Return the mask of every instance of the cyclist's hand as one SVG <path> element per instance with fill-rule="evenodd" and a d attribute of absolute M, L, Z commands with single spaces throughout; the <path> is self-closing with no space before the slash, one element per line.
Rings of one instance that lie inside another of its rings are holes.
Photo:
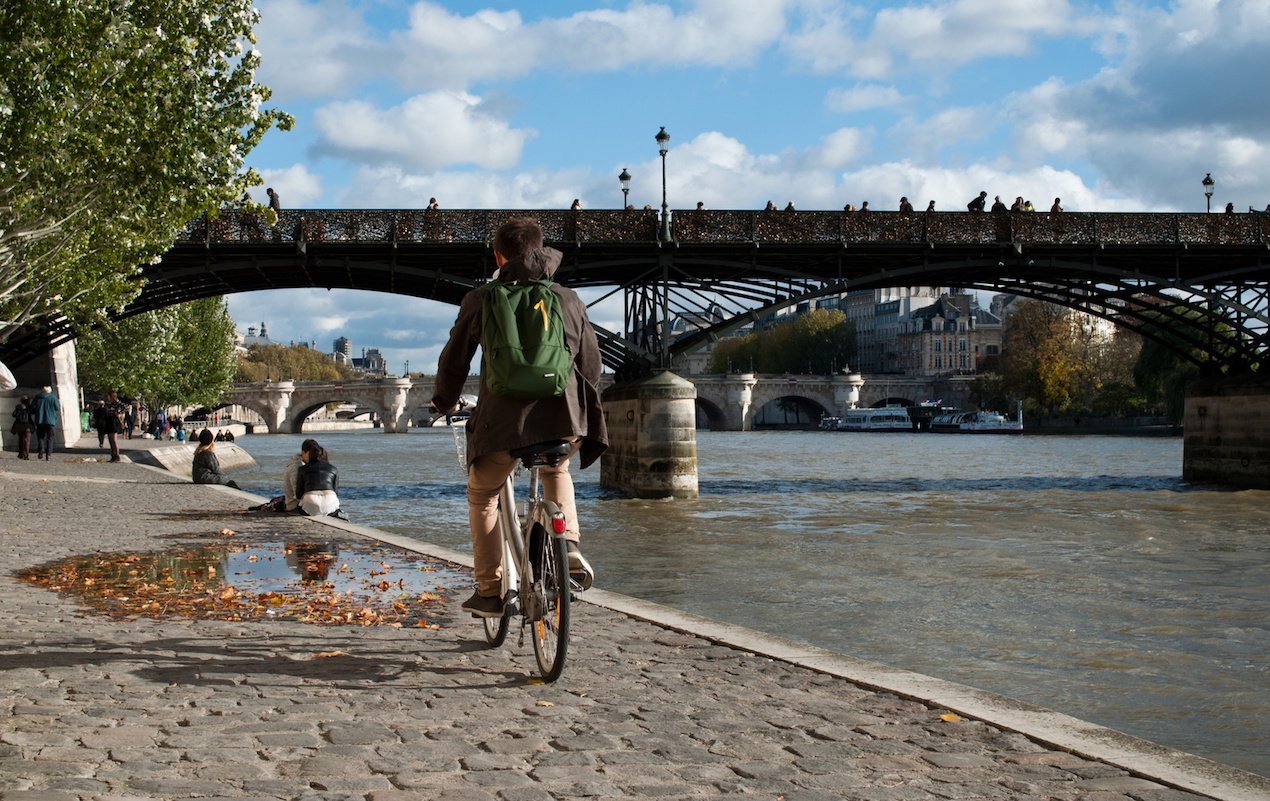
<path fill-rule="evenodd" d="M 454 405 L 450 409 L 443 410 L 436 406 L 435 402 L 429 402 L 429 410 L 434 413 L 450 415 L 459 411 L 464 405 L 460 399 L 460 402 Z"/>

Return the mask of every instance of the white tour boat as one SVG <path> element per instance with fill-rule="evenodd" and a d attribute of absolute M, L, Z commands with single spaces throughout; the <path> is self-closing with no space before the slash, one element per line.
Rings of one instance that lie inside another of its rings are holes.
<path fill-rule="evenodd" d="M 910 432 L 916 430 L 905 406 L 889 406 L 881 408 L 860 408 L 847 410 L 838 424 L 838 430 L 845 431 L 893 432 Z"/>
<path fill-rule="evenodd" d="M 991 411 L 974 411 L 940 415 L 933 417 L 930 424 L 930 431 L 936 433 L 972 433 L 1017 434 L 1022 433 L 1023 427 L 1021 411 L 1017 419 L 1012 420 L 997 412 Z"/>

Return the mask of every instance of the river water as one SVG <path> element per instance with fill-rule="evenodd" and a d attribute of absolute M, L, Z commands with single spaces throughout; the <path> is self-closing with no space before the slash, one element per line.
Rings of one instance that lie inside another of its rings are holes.
<path fill-rule="evenodd" d="M 576 473 L 584 549 L 597 571 L 597 586 L 890 665 L 998 692 L 1259 773 L 1270 773 L 1270 581 L 1270 492 L 1200 488 L 1180 481 L 1181 440 L 1156 438 L 700 431 L 698 435 L 700 499 L 689 501 L 628 500 L 607 496 L 598 486 L 598 468 Z M 421 429 L 396 437 L 373 431 L 317 435 L 340 470 L 342 506 L 354 521 L 469 552 L 463 480 L 449 429 Z M 278 495 L 282 465 L 304 437 L 284 435 L 240 439 L 260 467 L 235 476 L 247 490 Z"/>

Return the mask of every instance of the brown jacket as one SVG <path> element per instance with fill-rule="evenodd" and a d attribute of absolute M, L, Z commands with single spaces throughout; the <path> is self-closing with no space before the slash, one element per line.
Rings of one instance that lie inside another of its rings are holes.
<path fill-rule="evenodd" d="M 601 369 L 601 359 L 596 335 L 588 319 L 584 302 L 570 289 L 554 284 L 552 289 L 559 297 L 565 324 L 566 341 L 575 359 L 563 397 L 528 401 L 497 396 L 488 390 L 483 373 L 476 410 L 468 424 L 467 462 L 489 453 L 509 450 L 549 440 L 582 437 L 580 453 L 582 468 L 591 465 L 607 447 L 608 439 L 598 387 Z M 453 409 L 459 398 L 481 335 L 483 291 L 479 288 L 465 294 L 447 344 L 440 355 L 433 406 L 441 410 Z M 563 256 L 559 251 L 546 247 L 529 253 L 523 261 L 509 261 L 502 266 L 499 276 L 503 281 L 532 280 L 552 277 Z"/>

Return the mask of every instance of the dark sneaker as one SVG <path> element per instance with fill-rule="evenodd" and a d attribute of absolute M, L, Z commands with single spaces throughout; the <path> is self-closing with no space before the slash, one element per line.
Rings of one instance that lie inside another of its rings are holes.
<path fill-rule="evenodd" d="M 485 618 L 496 618 L 502 616 L 504 604 L 501 596 L 482 596 L 475 590 L 473 595 L 460 606 L 465 611 L 470 612 L 473 616 Z"/>
<path fill-rule="evenodd" d="M 571 578 L 578 582 L 582 590 L 588 589 L 592 586 L 594 578 L 594 572 L 590 564 L 583 556 L 577 543 L 570 541 L 566 542 L 567 549 L 568 567 Z"/>

